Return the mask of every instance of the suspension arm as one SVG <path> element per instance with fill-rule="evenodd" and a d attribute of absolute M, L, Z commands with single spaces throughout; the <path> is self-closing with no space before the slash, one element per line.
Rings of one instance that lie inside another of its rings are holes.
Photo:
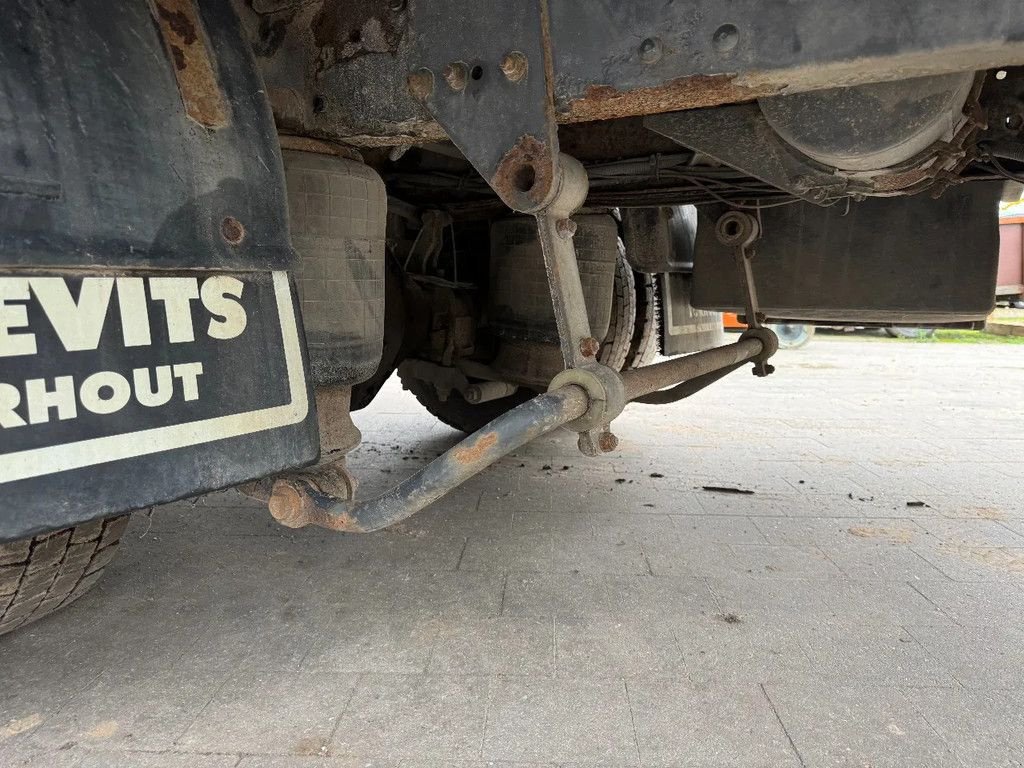
<path fill-rule="evenodd" d="M 506 455 L 536 438 L 584 417 L 592 406 L 591 397 L 583 387 L 570 383 L 536 397 L 500 416 L 450 449 L 418 472 L 377 497 L 362 501 L 339 498 L 320 485 L 316 473 L 290 475 L 276 480 L 269 503 L 271 513 L 283 525 L 297 528 L 311 524 L 338 531 L 365 533 L 378 531 L 413 515 Z M 736 343 L 621 374 L 627 401 L 645 398 L 661 390 L 722 371 L 733 370 L 744 362 L 762 359 L 775 352 L 777 345 L 771 330 L 749 331 Z"/>
<path fill-rule="evenodd" d="M 582 388 L 571 384 L 554 391 L 542 394 L 500 416 L 450 449 L 421 470 L 381 495 L 364 501 L 341 500 L 317 488 L 315 477 L 293 476 L 276 481 L 269 503 L 271 514 L 282 524 L 289 527 L 301 527 L 311 524 L 338 531 L 365 533 L 381 530 L 416 513 L 504 456 L 536 438 L 584 415 L 589 406 L 589 399 Z"/>

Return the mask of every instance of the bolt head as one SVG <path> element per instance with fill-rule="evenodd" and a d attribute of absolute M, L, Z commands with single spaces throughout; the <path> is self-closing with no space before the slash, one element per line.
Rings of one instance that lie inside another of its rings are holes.
<path fill-rule="evenodd" d="M 579 346 L 581 354 L 585 357 L 590 358 L 596 357 L 596 356 L 600 349 L 600 342 L 596 339 L 592 337 L 586 337 L 580 341 L 580 345 Z"/>
<path fill-rule="evenodd" d="M 391 11 L 396 13 L 401 12 L 405 10 L 407 4 L 406 0 L 389 0 L 388 6 Z"/>
<path fill-rule="evenodd" d="M 461 62 L 454 62 L 447 65 L 443 71 L 443 75 L 450 88 L 455 91 L 463 91 L 467 86 L 469 74 L 467 65 Z"/>
<path fill-rule="evenodd" d="M 223 239 L 228 243 L 232 245 L 239 245 L 245 237 L 245 229 L 241 222 L 232 216 L 228 216 L 222 220 L 220 229 Z"/>
<path fill-rule="evenodd" d="M 639 54 L 642 61 L 649 64 L 657 62 L 662 57 L 663 49 L 660 39 L 656 37 L 652 37 L 644 40 L 639 47 Z"/>
<path fill-rule="evenodd" d="M 556 224 L 556 232 L 559 237 L 563 239 L 571 239 L 575 234 L 577 230 L 577 224 L 571 219 L 567 218 L 558 220 Z"/>
<path fill-rule="evenodd" d="M 519 82 L 525 77 L 528 71 L 528 61 L 525 55 L 518 51 L 514 51 L 505 55 L 500 65 L 501 71 L 510 82 Z"/>
<path fill-rule="evenodd" d="M 737 27 L 730 23 L 720 25 L 713 35 L 712 41 L 712 45 L 716 52 L 720 54 L 726 54 L 732 52 L 737 46 L 739 42 L 739 31 Z"/>

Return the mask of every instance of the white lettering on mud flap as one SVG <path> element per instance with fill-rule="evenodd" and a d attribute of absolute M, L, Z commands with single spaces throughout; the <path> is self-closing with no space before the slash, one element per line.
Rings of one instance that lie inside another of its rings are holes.
<path fill-rule="evenodd" d="M 81 277 L 76 297 L 65 277 L 0 276 L 0 484 L 274 429 L 302 422 L 309 412 L 300 338 L 287 273 L 275 272 L 249 282 L 227 274 L 202 277 Z M 11 372 L 21 370 L 39 373 L 12 381 Z M 245 294 L 257 311 L 248 313 L 242 299 Z M 260 408 L 233 412 L 258 403 Z M 72 370 L 57 370 L 64 363 Z"/>

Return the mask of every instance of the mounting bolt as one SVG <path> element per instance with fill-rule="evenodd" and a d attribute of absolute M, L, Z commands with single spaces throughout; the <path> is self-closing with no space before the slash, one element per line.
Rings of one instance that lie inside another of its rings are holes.
<path fill-rule="evenodd" d="M 434 89 L 434 74 L 430 69 L 422 68 L 408 75 L 407 82 L 407 86 L 410 93 L 413 97 L 421 101 L 425 101 L 432 93 Z"/>
<path fill-rule="evenodd" d="M 220 229 L 223 239 L 228 243 L 232 245 L 237 245 L 241 243 L 246 234 L 245 229 L 241 222 L 232 216 L 228 216 L 222 220 Z"/>
<path fill-rule="evenodd" d="M 638 50 L 641 59 L 644 63 L 651 64 L 657 62 L 662 57 L 663 51 L 662 43 L 658 37 L 646 38 L 640 45 Z"/>
<path fill-rule="evenodd" d="M 457 91 L 462 91 L 466 88 L 468 81 L 469 73 L 467 65 L 462 62 L 454 62 L 447 65 L 443 71 L 443 76 L 452 90 Z"/>
<path fill-rule="evenodd" d="M 587 338 L 580 341 L 580 353 L 585 357 L 595 357 L 601 348 L 601 342 L 600 342 L 592 336 L 588 336 Z"/>
<path fill-rule="evenodd" d="M 712 38 L 712 45 L 716 52 L 720 54 L 726 54 L 731 52 L 737 47 L 739 40 L 739 31 L 737 27 L 730 23 L 726 23 L 717 28 Z"/>
<path fill-rule="evenodd" d="M 518 51 L 514 51 L 505 55 L 500 65 L 500 69 L 508 80 L 512 82 L 519 82 L 525 77 L 528 71 L 528 61 L 525 55 Z"/>
<path fill-rule="evenodd" d="M 389 0 L 388 6 L 391 11 L 396 13 L 401 12 L 405 10 L 407 4 L 406 0 Z"/>
<path fill-rule="evenodd" d="M 619 441 L 617 437 L 609 431 L 604 431 L 599 435 L 598 443 L 600 450 L 604 453 L 608 453 L 614 451 L 618 447 Z"/>
<path fill-rule="evenodd" d="M 572 219 L 566 218 L 565 219 L 561 219 L 556 222 L 556 232 L 559 237 L 563 239 L 571 239 L 575 234 L 577 230 L 577 225 Z"/>
<path fill-rule="evenodd" d="M 268 502 L 268 506 L 272 516 L 281 524 L 290 528 L 300 528 L 307 524 L 304 513 L 301 493 L 289 483 L 282 481 L 276 481 L 273 487 L 272 494 Z"/>
<path fill-rule="evenodd" d="M 589 358 L 597 357 L 596 356 L 600 349 L 600 342 L 596 339 L 592 337 L 586 337 L 581 340 L 579 346 L 580 351 L 583 356 Z"/>

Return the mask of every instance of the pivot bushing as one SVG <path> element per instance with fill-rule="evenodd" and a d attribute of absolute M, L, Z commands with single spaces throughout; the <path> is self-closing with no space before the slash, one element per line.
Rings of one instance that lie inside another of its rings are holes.
<path fill-rule="evenodd" d="M 553 391 L 567 385 L 575 385 L 581 387 L 587 394 L 589 401 L 587 413 L 564 426 L 577 432 L 586 432 L 603 428 L 622 412 L 626 403 L 625 391 L 621 376 L 609 367 L 595 363 L 564 370 L 555 376 L 550 383 L 548 391 Z"/>

